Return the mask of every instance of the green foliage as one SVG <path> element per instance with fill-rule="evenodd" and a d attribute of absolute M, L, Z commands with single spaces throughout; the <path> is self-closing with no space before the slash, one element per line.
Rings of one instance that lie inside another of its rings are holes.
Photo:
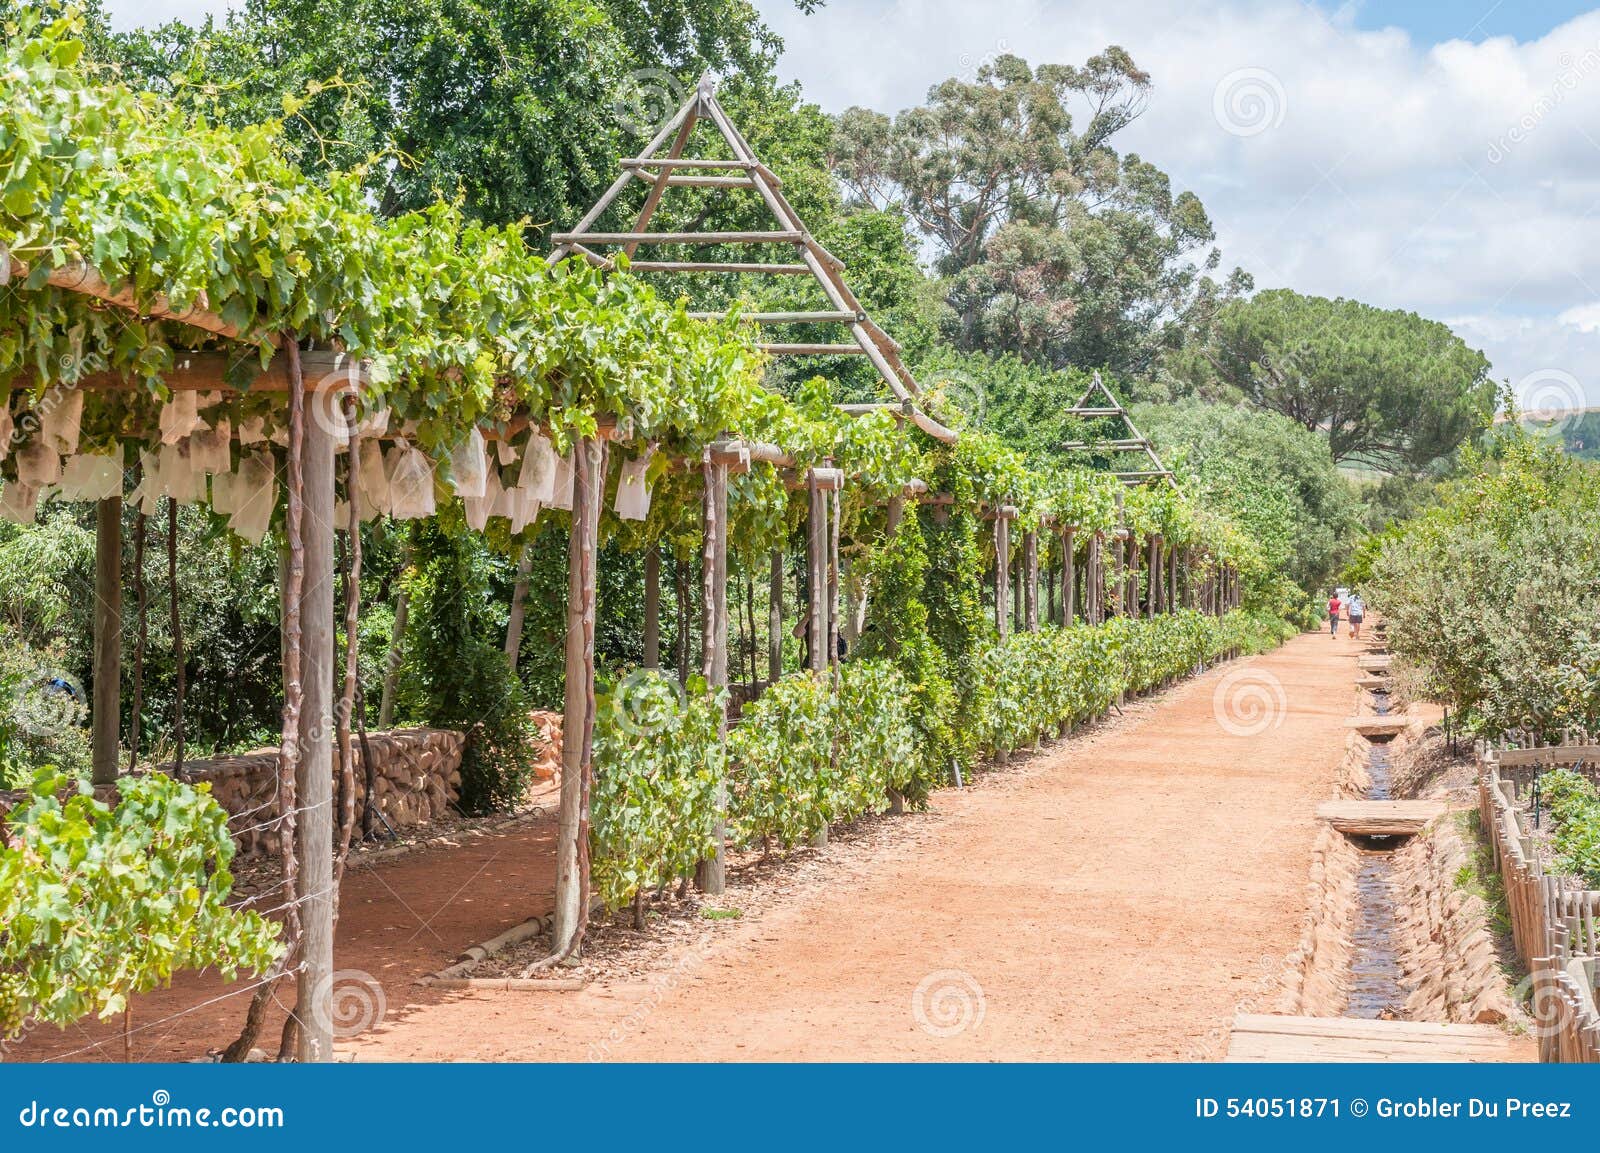
<path fill-rule="evenodd" d="M 714 825 L 726 771 L 727 750 L 718 730 L 727 694 L 710 695 L 702 679 L 691 678 L 687 698 L 673 678 L 642 670 L 629 675 L 608 692 L 597 694 L 594 742 L 594 783 L 590 801 L 592 881 L 596 893 L 613 909 L 627 902 L 638 891 L 686 874 L 715 848 Z"/>
<path fill-rule="evenodd" d="M 463 755 L 460 808 L 471 815 L 507 810 L 520 802 L 532 773 L 536 735 L 529 715 L 530 705 L 522 685 L 483 621 L 495 604 L 484 595 L 487 578 L 484 554 L 463 537 L 449 534 L 437 522 L 429 522 L 413 534 L 415 569 L 409 579 L 411 606 L 401 676 L 400 710 L 416 723 L 460 730 L 468 735 Z"/>
<path fill-rule="evenodd" d="M 1325 430 L 1335 461 L 1362 462 L 1390 472 L 1420 471 L 1473 437 L 1494 405 L 1494 386 L 1484 354 L 1469 347 L 1446 326 L 1403 311 L 1383 310 L 1346 299 L 1327 300 L 1279 288 L 1226 304 L 1220 311 L 1210 345 L 1175 359 L 1177 373 L 1189 387 L 1207 392 L 1230 391 L 1265 409 L 1283 414 L 1310 430 Z"/>
<path fill-rule="evenodd" d="M 1137 424 L 1154 441 L 1169 464 L 1185 474 L 1185 493 L 1235 520 L 1259 547 L 1261 563 L 1246 591 L 1248 603 L 1286 609 L 1285 578 L 1312 596 L 1327 584 L 1343 561 L 1349 540 L 1358 527 L 1358 505 L 1350 483 L 1336 468 L 1323 437 L 1280 415 L 1190 400 L 1176 404 L 1141 406 L 1136 411 Z"/>
<path fill-rule="evenodd" d="M 14 843 L 0 849 L 0 1038 L 15 1035 L 30 1018 L 64 1026 L 92 1012 L 103 1019 L 124 1012 L 131 996 L 166 984 L 178 970 L 217 967 L 231 981 L 242 969 L 261 974 L 279 957 L 278 927 L 255 912 L 227 908 L 232 879 L 227 869 L 234 852 L 225 812 L 209 797 L 207 785 L 194 788 L 161 775 L 125 779 L 115 810 L 94 798 L 85 781 L 64 804 L 57 796 L 67 779 L 45 770 L 35 778 L 30 799 L 9 816 Z"/>
<path fill-rule="evenodd" d="M 1452 706 L 1470 724 L 1492 737 L 1515 728 L 1556 740 L 1567 727 L 1600 728 L 1600 572 L 1600 471 L 1518 434 L 1500 441 L 1494 458 L 1469 457 L 1466 476 L 1442 486 L 1440 507 L 1390 533 L 1371 562 L 1370 602 L 1388 620 L 1390 647 L 1416 672 L 1420 690 Z"/>
<path fill-rule="evenodd" d="M 1579 877 L 1588 888 L 1600 888 L 1600 788 L 1586 778 L 1571 770 L 1561 769 L 1545 773 L 1540 779 L 1542 798 L 1548 809 L 1553 832 L 1552 843 L 1556 866 L 1560 871 Z"/>

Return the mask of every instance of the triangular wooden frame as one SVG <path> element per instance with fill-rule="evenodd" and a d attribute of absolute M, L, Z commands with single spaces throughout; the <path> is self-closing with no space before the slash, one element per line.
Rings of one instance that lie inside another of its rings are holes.
<path fill-rule="evenodd" d="M 1156 453 L 1150 440 L 1137 429 L 1125 408 L 1104 382 L 1099 372 L 1095 370 L 1089 387 L 1067 414 L 1084 419 L 1118 419 L 1124 426 L 1126 437 L 1103 440 L 1067 443 L 1061 447 L 1068 451 L 1131 453 L 1143 451 L 1151 468 L 1139 470 L 1117 470 L 1113 473 L 1127 483 L 1141 483 L 1147 480 L 1163 478 L 1176 489 L 1175 478 Z M 1092 403 L 1097 392 L 1104 404 Z"/>
<path fill-rule="evenodd" d="M 846 405 L 851 412 L 884 407 L 900 413 L 929 435 L 951 444 L 958 435 L 922 409 L 922 390 L 900 358 L 900 346 L 871 318 L 844 279 L 844 265 L 811 235 L 782 192 L 781 181 L 758 157 L 718 102 L 711 77 L 702 77 L 694 93 L 657 132 L 638 156 L 621 160 L 622 172 L 570 232 L 555 233 L 551 264 L 575 253 L 600 268 L 614 268 L 616 261 L 595 249 L 610 247 L 625 253 L 634 272 L 708 272 L 811 276 L 830 303 L 829 311 L 752 313 L 753 322 L 781 324 L 816 323 L 848 325 L 852 344 L 763 343 L 760 347 L 770 355 L 866 355 L 896 400 L 892 405 Z M 768 232 L 647 232 L 647 226 L 667 189 L 673 186 L 746 188 L 758 193 L 778 228 Z M 663 244 L 793 245 L 798 263 L 671 261 L 633 260 L 640 245 Z M 651 186 L 632 229 L 625 233 L 596 232 L 592 226 L 634 179 Z M 698 159 L 682 155 L 696 124 L 708 119 L 734 156 L 732 160 Z"/>

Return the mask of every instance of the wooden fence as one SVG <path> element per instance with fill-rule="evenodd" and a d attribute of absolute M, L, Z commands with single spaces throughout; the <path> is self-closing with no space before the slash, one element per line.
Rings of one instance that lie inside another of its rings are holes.
<path fill-rule="evenodd" d="M 1531 1010 L 1543 1062 L 1600 1062 L 1600 1011 L 1597 1007 L 1597 960 L 1600 956 L 1600 891 L 1586 889 L 1575 877 L 1546 872 L 1531 814 L 1533 784 L 1540 774 L 1554 767 L 1569 767 L 1600 784 L 1600 745 L 1585 744 L 1511 749 L 1479 746 L 1480 815 L 1504 886 L 1516 953 L 1532 975 Z"/>

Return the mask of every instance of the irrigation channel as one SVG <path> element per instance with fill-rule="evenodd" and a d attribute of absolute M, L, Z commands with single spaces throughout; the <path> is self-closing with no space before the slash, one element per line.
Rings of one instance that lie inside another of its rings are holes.
<path fill-rule="evenodd" d="M 1483 902 L 1460 889 L 1458 877 L 1471 855 L 1470 838 L 1455 819 L 1449 783 L 1433 782 L 1421 798 L 1417 760 L 1425 725 L 1396 705 L 1389 681 L 1389 658 L 1381 629 L 1365 644 L 1356 643 L 1356 709 L 1348 720 L 1338 797 L 1316 808 L 1324 826 L 1313 854 L 1308 917 L 1300 946 L 1290 959 L 1291 987 L 1275 1014 L 1240 1013 L 1234 1021 L 1227 1059 L 1235 1061 L 1531 1061 L 1533 1048 L 1506 1028 L 1519 1013 L 1504 987 Z"/>
<path fill-rule="evenodd" d="M 1398 1013 L 1406 998 L 1401 982 L 1393 856 L 1398 841 L 1394 836 L 1371 836 L 1357 843 L 1361 854 L 1356 883 L 1357 913 L 1352 938 L 1348 1000 L 1344 1016 L 1374 1020 Z M 1366 765 L 1369 782 L 1365 798 L 1378 801 L 1393 800 L 1393 767 L 1390 755 L 1390 738 L 1370 737 Z M 1376 716 L 1389 716 L 1390 700 L 1387 689 L 1375 689 L 1370 691 Z"/>

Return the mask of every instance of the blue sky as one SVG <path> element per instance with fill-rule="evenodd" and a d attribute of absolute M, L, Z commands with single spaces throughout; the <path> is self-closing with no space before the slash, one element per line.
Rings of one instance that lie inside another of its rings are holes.
<path fill-rule="evenodd" d="M 1355 28 L 1375 30 L 1390 26 L 1404 29 L 1419 43 L 1430 45 L 1453 39 L 1478 41 L 1497 36 L 1510 36 L 1520 40 L 1535 39 L 1595 6 L 1582 0 L 1541 0 L 1534 2 L 1507 0 L 1369 0 L 1341 5 L 1325 2 L 1318 6 L 1330 14 L 1345 12 Z"/>
<path fill-rule="evenodd" d="M 1600 136 L 1600 9 L 1600 2 L 1369 0 L 1338 5 L 1320 0 L 832 0 L 813 16 L 798 13 L 790 0 L 754 0 L 787 45 L 778 70 L 829 112 L 859 104 L 892 113 L 921 102 L 930 85 L 951 76 L 970 76 L 999 53 L 1018 53 L 1032 62 L 1078 62 L 1109 44 L 1123 45 L 1154 80 L 1149 110 L 1119 140 L 1198 194 L 1213 218 L 1225 266 L 1246 268 L 1259 286 L 1354 298 L 1443 320 L 1492 359 L 1495 377 L 1510 382 L 1529 408 L 1600 402 L 1600 259 Z M 223 10 L 218 0 L 108 0 L 121 25 Z"/>

